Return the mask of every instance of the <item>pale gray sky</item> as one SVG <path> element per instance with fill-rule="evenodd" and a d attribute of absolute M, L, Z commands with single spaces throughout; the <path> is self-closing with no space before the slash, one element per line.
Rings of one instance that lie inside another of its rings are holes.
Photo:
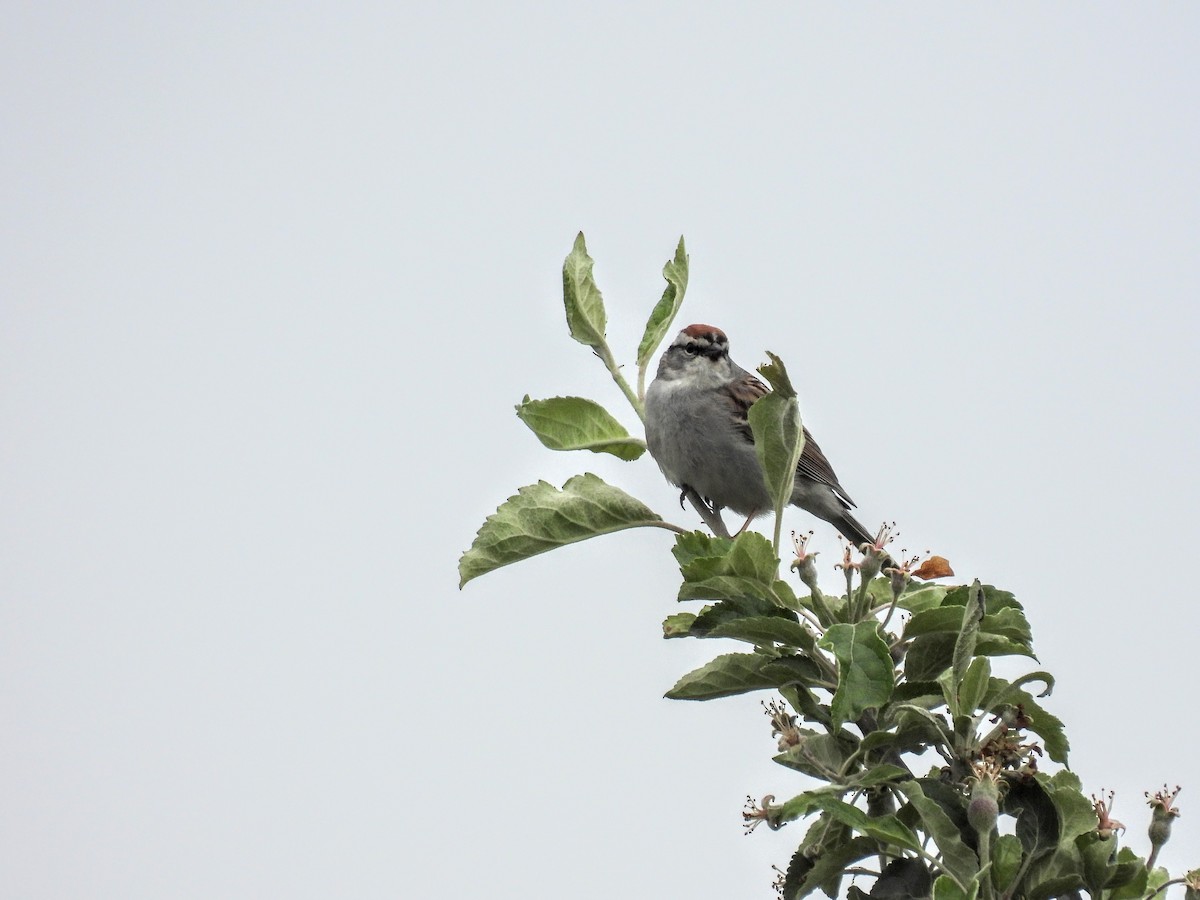
<path fill-rule="evenodd" d="M 869 524 L 895 518 L 905 547 L 945 554 L 960 573 L 1013 589 L 1029 611 L 1042 664 L 1060 679 L 1047 705 L 1067 722 L 1075 767 L 1089 791 L 1114 788 L 1127 844 L 1146 853 L 1144 791 L 1184 783 L 1168 866 L 1200 865 L 1200 788 L 1193 651 L 1200 630 L 1191 563 L 1200 540 L 1196 338 L 1200 289 L 1200 8 L 1193 4 L 826 5 L 808 4 L 37 4 L 9 7 L 0 43 L 0 312 L 0 723 L 0 895 L 17 898 L 765 897 L 803 830 L 740 834 L 744 794 L 790 796 L 807 784 L 769 760 L 774 748 L 756 697 L 689 705 L 660 698 L 678 675 L 722 650 L 718 642 L 662 642 L 658 623 L 677 608 L 667 532 L 627 533 L 556 552 L 456 589 L 456 560 L 486 515 L 519 485 L 593 470 L 688 525 L 653 464 L 546 452 L 512 413 L 524 393 L 591 395 L 634 424 L 599 364 L 564 334 L 558 273 L 577 230 L 585 230 L 610 311 L 612 342 L 628 363 L 680 233 L 691 251 L 691 285 L 680 321 L 720 324 L 747 368 L 778 352 L 800 387 L 804 415 Z M 830 529 L 815 524 L 829 566 L 838 548 Z M 815 527 L 797 510 L 788 527 Z"/>

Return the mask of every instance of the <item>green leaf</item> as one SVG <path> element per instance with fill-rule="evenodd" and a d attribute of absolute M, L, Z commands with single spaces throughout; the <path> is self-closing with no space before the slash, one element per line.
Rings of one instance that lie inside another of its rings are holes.
<path fill-rule="evenodd" d="M 797 714 L 803 716 L 806 720 L 818 723 L 827 727 L 831 727 L 827 707 L 819 702 L 813 689 L 806 685 L 793 682 L 779 687 L 779 692 Z"/>
<path fill-rule="evenodd" d="M 980 624 L 980 631 L 987 634 L 1001 636 L 1019 643 L 1030 644 L 1032 639 L 1032 634 L 1030 626 L 1022 610 L 1014 608 L 1007 608 L 991 612 L 984 616 Z"/>
<path fill-rule="evenodd" d="M 852 741 L 833 734 L 818 733 L 805 729 L 801 732 L 805 739 L 799 744 L 773 757 L 773 761 L 781 765 L 824 781 L 832 781 L 855 748 Z"/>
<path fill-rule="evenodd" d="M 1082 878 L 1076 873 L 1051 878 L 1047 880 L 1038 882 L 1030 887 L 1027 894 L 1029 900 L 1051 900 L 1068 896 L 1083 886 Z"/>
<path fill-rule="evenodd" d="M 899 787 L 919 815 L 927 833 L 932 836 L 940 852 L 945 870 L 964 885 L 973 883 L 979 867 L 979 861 L 975 853 L 962 840 L 959 828 L 938 803 L 928 797 L 917 780 L 902 783 Z"/>
<path fill-rule="evenodd" d="M 1077 836 L 1074 842 L 1082 861 L 1082 874 L 1086 886 L 1091 896 L 1100 896 L 1110 877 L 1109 862 L 1115 855 L 1117 844 L 1116 836 L 1101 837 L 1095 830 Z M 1122 883 L 1128 882 L 1129 878 L 1125 878 Z"/>
<path fill-rule="evenodd" d="M 824 889 L 829 897 L 836 897 L 841 878 L 846 868 L 855 862 L 876 852 L 877 846 L 874 840 L 863 837 L 826 846 L 816 857 L 809 857 L 798 852 L 793 858 L 785 882 L 783 900 L 798 900 L 820 889 Z M 794 868 L 797 876 L 792 878 Z"/>
<path fill-rule="evenodd" d="M 789 619 L 778 616 L 755 616 L 737 619 L 722 623 L 711 629 L 706 636 L 710 638 L 730 638 L 747 642 L 762 646 L 769 646 L 774 643 L 809 650 L 815 649 L 815 637 L 804 625 Z"/>
<path fill-rule="evenodd" d="M 553 549 L 600 535 L 637 527 L 661 525 L 662 519 L 636 499 L 592 474 L 587 473 L 570 478 L 560 491 L 545 481 L 521 488 L 484 521 L 471 546 L 459 560 L 460 588 L 472 579 L 496 569 Z"/>
<path fill-rule="evenodd" d="M 887 845 L 894 845 L 914 852 L 921 848 L 921 844 L 914 832 L 898 820 L 894 815 L 870 816 L 864 810 L 831 796 L 818 795 L 815 799 L 813 805 L 854 830 L 873 838 Z"/>
<path fill-rule="evenodd" d="M 941 875 L 934 881 L 932 896 L 933 900 L 975 900 L 977 893 L 977 885 L 971 881 L 968 891 L 964 891 L 953 879 L 946 875 Z"/>
<path fill-rule="evenodd" d="M 748 412 L 748 420 L 754 437 L 756 454 L 763 471 L 769 494 L 772 498 L 776 515 L 789 504 L 794 489 L 797 465 L 802 451 L 804 440 L 797 398 L 782 361 L 772 353 L 768 352 L 771 363 L 760 366 L 758 370 L 770 383 L 773 390 L 756 400 Z"/>
<path fill-rule="evenodd" d="M 567 323 L 571 337 L 583 344 L 596 348 L 604 346 L 607 322 L 603 299 L 592 273 L 594 262 L 588 254 L 583 233 L 579 232 L 575 240 L 573 248 L 564 261 L 563 272 L 564 303 Z"/>
<path fill-rule="evenodd" d="M 788 585 L 776 578 L 779 563 L 770 542 L 758 532 L 746 531 L 732 541 L 714 542 L 705 555 L 701 554 L 702 545 L 688 536 L 680 536 L 676 545 L 676 557 L 681 560 L 681 573 L 684 579 L 678 595 L 679 600 L 701 599 L 705 600 L 757 598 L 776 606 L 795 605 L 795 596 Z"/>
<path fill-rule="evenodd" d="M 960 606 L 951 605 L 932 608 L 916 613 L 908 620 L 903 631 L 903 638 L 908 641 L 928 634 L 951 633 L 956 634 L 962 629 L 964 608 Z"/>
<path fill-rule="evenodd" d="M 853 624 L 841 623 L 831 626 L 819 642 L 820 648 L 833 652 L 838 662 L 838 686 L 831 703 L 831 711 L 835 727 L 847 721 L 856 720 L 866 709 L 882 707 L 890 698 L 895 684 L 893 664 L 886 644 L 879 635 L 878 623 L 873 619 Z"/>
<path fill-rule="evenodd" d="M 934 682 L 948 669 L 951 663 L 956 635 L 945 633 L 922 635 L 914 639 L 904 657 L 905 679 L 911 682 Z"/>
<path fill-rule="evenodd" d="M 977 579 L 972 585 L 967 605 L 964 610 L 964 617 L 961 630 L 955 644 L 952 664 L 955 684 L 962 684 L 968 666 L 975 653 L 975 647 L 980 623 L 985 613 L 982 587 Z"/>
<path fill-rule="evenodd" d="M 1013 883 L 1019 870 L 1023 856 L 1023 849 L 1019 840 L 1014 834 L 999 835 L 993 843 L 991 857 L 992 862 L 991 875 L 993 884 L 1000 892 L 1006 892 Z"/>
<path fill-rule="evenodd" d="M 756 690 L 775 688 L 792 681 L 810 682 L 818 679 L 820 674 L 815 664 L 808 660 L 795 656 L 776 658 L 754 653 L 732 653 L 719 656 L 703 666 L 683 676 L 665 695 L 668 699 L 691 700 L 706 700 L 735 695 Z"/>
<path fill-rule="evenodd" d="M 913 615 L 905 626 L 903 634 L 906 640 L 929 634 L 961 632 L 964 625 L 964 607 L 955 605 L 946 605 L 939 607 L 927 609 Z M 1031 639 L 1030 627 L 1022 611 L 1015 609 L 1003 609 L 994 614 L 985 615 L 978 623 L 979 639 L 984 640 L 989 637 L 1000 637 L 1023 645 L 1026 653 Z M 976 648 L 976 656 L 980 654 Z"/>
<path fill-rule="evenodd" d="M 927 736 L 929 743 L 941 744 L 948 748 L 953 744 L 953 736 L 949 726 L 942 716 L 916 704 L 902 703 L 893 705 L 892 714 L 896 720 L 910 728 L 920 725 L 920 731 Z"/>
<path fill-rule="evenodd" d="M 599 453 L 608 453 L 626 461 L 636 460 L 646 451 L 645 441 L 630 436 L 624 427 L 600 405 L 588 399 L 577 397 L 557 397 L 545 400 L 531 400 L 527 394 L 520 405 L 516 406 L 517 415 L 534 433 L 543 445 L 553 450 L 588 450 Z"/>
<path fill-rule="evenodd" d="M 980 656 L 973 659 L 969 665 L 963 681 L 958 689 L 958 696 L 959 712 L 965 715 L 973 715 L 980 705 L 988 687 L 991 673 L 990 662 L 987 657 Z"/>
<path fill-rule="evenodd" d="M 940 703 L 941 689 L 936 681 L 917 681 L 905 680 L 896 686 L 893 695 L 893 701 L 914 701 L 924 697 L 926 707 L 931 709 Z"/>
<path fill-rule="evenodd" d="M 927 864 L 918 858 L 901 857 L 891 861 L 884 867 L 869 894 L 862 894 L 870 900 L 907 900 L 930 897 L 932 889 L 932 880 Z"/>
<path fill-rule="evenodd" d="M 1159 865 L 1154 867 L 1154 871 L 1147 873 L 1141 892 L 1134 894 L 1126 893 L 1136 886 L 1136 879 L 1125 886 L 1117 889 L 1112 894 L 1112 900 L 1127 900 L 1127 898 L 1140 898 L 1165 886 L 1171 879 L 1170 872 Z M 1183 900 L 1200 900 L 1200 890 L 1193 888 L 1183 888 Z M 1196 883 L 1196 875 L 1200 874 L 1200 870 L 1194 869 L 1188 873 L 1188 881 Z M 1121 851 L 1117 853 L 1117 859 L 1124 863 L 1128 847 L 1122 847 Z M 1130 851 L 1129 856 L 1133 856 L 1134 852 Z"/>
<path fill-rule="evenodd" d="M 687 612 L 682 612 L 668 616 L 663 622 L 663 638 L 675 638 L 688 636 L 696 618 L 695 614 Z"/>
<path fill-rule="evenodd" d="M 911 582 L 908 588 L 899 598 L 896 604 L 901 608 L 914 614 L 938 607 L 942 602 L 949 588 L 945 586 L 932 584 L 920 585 L 916 582 Z"/>
<path fill-rule="evenodd" d="M 733 544 L 732 539 L 719 537 L 700 531 L 695 531 L 684 534 L 678 535 L 671 551 L 682 570 L 696 559 L 719 558 L 728 554 Z"/>
<path fill-rule="evenodd" d="M 900 727 L 893 731 L 880 731 L 872 732 L 863 739 L 862 746 L 868 761 L 876 761 L 884 758 L 893 751 L 897 753 L 921 753 L 927 748 L 930 742 L 929 726 L 922 722 Z M 889 704 L 888 727 L 894 725 L 895 714 L 890 711 L 894 708 Z M 896 768 L 876 763 L 868 770 L 874 772 L 881 768 L 886 769 Z M 903 770 L 906 777 L 911 777 L 911 773 Z M 889 777 L 883 780 L 894 780 Z"/>
<path fill-rule="evenodd" d="M 1131 865 L 1136 867 L 1133 877 L 1127 882 L 1118 887 L 1113 887 L 1107 895 L 1112 900 L 1131 900 L 1148 896 L 1162 887 L 1171 879 L 1167 870 L 1160 866 L 1151 871 L 1146 870 L 1145 863 L 1128 847 L 1122 847 L 1117 853 L 1117 865 L 1122 867 Z M 1192 900 L 1190 888 L 1185 891 L 1184 900 Z M 1165 892 L 1155 896 L 1165 897 Z"/>
<path fill-rule="evenodd" d="M 933 888 L 928 866 L 922 860 L 911 857 L 900 857 L 885 865 L 872 886 L 870 895 L 857 888 L 859 898 L 867 900 L 910 900 L 914 898 L 928 898 Z M 851 899 L 852 894 L 846 894 L 847 900 Z"/>
<path fill-rule="evenodd" d="M 781 900 L 795 900 L 810 893 L 816 886 L 804 891 L 804 884 L 814 865 L 814 861 L 805 852 L 803 846 L 795 851 L 791 858 L 781 886 Z"/>
<path fill-rule="evenodd" d="M 667 283 L 662 296 L 652 311 L 637 351 L 637 364 L 640 371 L 646 367 L 658 346 L 666 335 L 682 303 L 688 282 L 689 272 L 689 258 L 685 252 L 684 238 L 681 236 L 673 258 L 664 265 L 662 274 Z"/>
<path fill-rule="evenodd" d="M 1014 608 L 1019 610 L 1023 608 L 1012 593 L 998 589 L 991 585 L 982 585 L 984 605 L 988 613 L 995 613 L 1003 609 Z M 960 585 L 950 589 L 942 604 L 964 606 L 968 603 L 973 585 Z"/>
<path fill-rule="evenodd" d="M 860 776 L 854 776 L 843 783 L 849 786 L 860 788 L 872 787 L 882 784 L 899 781 L 911 776 L 906 769 L 890 764 L 880 763 L 874 765 Z"/>
<path fill-rule="evenodd" d="M 1073 841 L 1079 836 L 1097 830 L 1097 817 L 1091 801 L 1082 794 L 1077 776 L 1066 770 L 1062 770 L 1044 782 L 1043 786 L 1049 795 L 1058 813 L 1060 824 L 1059 828 L 1060 843 Z"/>
<path fill-rule="evenodd" d="M 1038 779 L 1028 781 L 1010 780 L 1008 789 L 1001 798 L 1001 809 L 1005 814 L 1017 818 L 1016 834 L 1026 852 L 1036 858 L 1057 849 L 1060 835 L 1060 820 L 1058 812 L 1046 789 Z"/>
<path fill-rule="evenodd" d="M 740 619 L 762 616 L 776 616 L 786 618 L 793 622 L 797 621 L 796 614 L 776 606 L 768 599 L 748 594 L 744 596 L 734 596 L 703 607 L 697 616 L 692 631 L 693 636 L 702 637 L 707 636 L 710 631 L 720 625 Z"/>

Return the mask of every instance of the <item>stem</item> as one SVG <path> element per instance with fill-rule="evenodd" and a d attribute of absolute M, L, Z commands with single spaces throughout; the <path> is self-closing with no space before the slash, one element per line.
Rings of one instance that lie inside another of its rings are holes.
<path fill-rule="evenodd" d="M 681 535 L 687 535 L 691 533 L 689 530 L 669 522 L 662 521 L 660 522 L 652 522 L 646 523 L 646 527 L 656 527 L 665 529 Z"/>
<path fill-rule="evenodd" d="M 855 600 L 853 592 L 853 587 L 854 569 L 849 566 L 845 566 L 844 572 L 847 588 L 845 612 L 850 623 L 857 621 L 854 617 L 855 609 Z"/>
<path fill-rule="evenodd" d="M 856 623 L 865 619 L 868 613 L 870 600 L 868 594 L 869 580 L 863 577 L 860 570 L 859 575 L 860 585 L 857 594 L 850 605 L 852 609 L 852 615 L 851 622 Z M 850 600 L 848 587 L 848 602 Z"/>
<path fill-rule="evenodd" d="M 980 872 L 980 894 L 981 900 L 992 900 L 992 887 L 991 878 L 988 870 L 991 864 L 990 846 L 991 828 L 984 832 L 978 832 L 978 856 L 982 865 Z M 988 878 L 983 878 L 983 874 L 988 874 Z"/>
<path fill-rule="evenodd" d="M 645 419 L 644 405 L 639 397 L 632 389 L 620 371 L 620 367 L 616 362 L 609 347 L 605 342 L 594 348 L 594 352 L 604 363 L 618 386 L 622 391 L 644 425 Z"/>
<path fill-rule="evenodd" d="M 817 616 L 805 608 L 801 608 L 793 610 L 795 612 L 812 625 L 819 635 L 824 634 L 824 627 Z"/>
<path fill-rule="evenodd" d="M 887 613 L 882 623 L 882 627 L 885 631 L 889 623 L 896 608 L 900 594 L 896 594 L 887 609 Z"/>
<path fill-rule="evenodd" d="M 1159 887 L 1152 893 L 1148 895 L 1147 900 L 1152 900 L 1152 898 L 1163 892 L 1169 887 L 1178 884 L 1186 884 L 1188 879 L 1181 877 L 1168 881 Z"/>
<path fill-rule="evenodd" d="M 815 584 L 810 587 L 810 598 L 819 618 L 822 619 L 822 623 L 826 628 L 830 625 L 835 623 L 835 619 L 833 615 L 832 611 L 829 607 L 823 594 Z"/>

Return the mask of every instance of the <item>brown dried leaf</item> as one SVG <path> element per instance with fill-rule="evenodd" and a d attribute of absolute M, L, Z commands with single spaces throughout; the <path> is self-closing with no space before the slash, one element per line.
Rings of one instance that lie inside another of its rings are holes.
<path fill-rule="evenodd" d="M 914 577 L 924 580 L 930 580 L 955 575 L 947 559 L 941 556 L 935 555 L 925 560 L 913 573 Z"/>

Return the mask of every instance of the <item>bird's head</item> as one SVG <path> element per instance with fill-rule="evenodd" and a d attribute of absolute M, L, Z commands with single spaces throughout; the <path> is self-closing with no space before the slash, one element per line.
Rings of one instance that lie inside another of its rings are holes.
<path fill-rule="evenodd" d="M 728 352 L 729 346 L 728 338 L 722 330 L 714 326 L 705 324 L 692 324 L 681 330 L 660 359 L 657 376 L 661 379 L 672 380 L 687 378 L 702 381 L 728 379 L 731 365 Z"/>

